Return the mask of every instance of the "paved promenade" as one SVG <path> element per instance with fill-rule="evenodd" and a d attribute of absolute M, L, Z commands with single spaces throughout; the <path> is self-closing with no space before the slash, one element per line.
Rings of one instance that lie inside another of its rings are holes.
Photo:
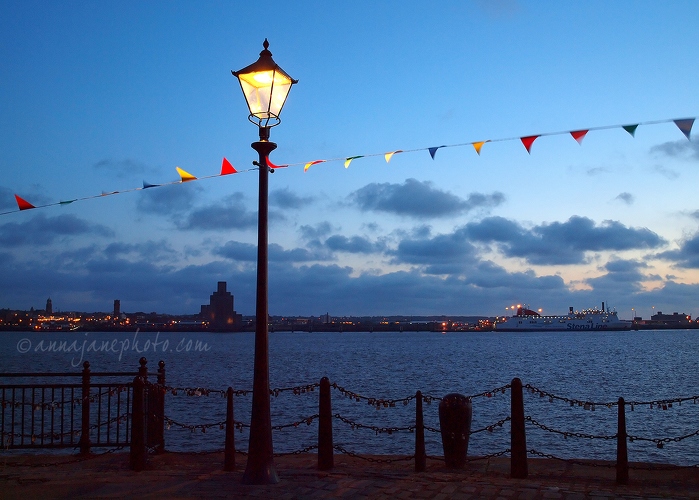
<path fill-rule="evenodd" d="M 33 456 L 4 451 L 0 453 L 0 499 L 67 498 L 239 498 L 284 499 L 327 498 L 469 499 L 482 498 L 504 499 L 659 498 L 699 498 L 699 468 L 666 470 L 630 470 L 629 485 L 615 485 L 615 469 L 597 461 L 596 466 L 571 465 L 562 461 L 530 458 L 528 479 L 510 479 L 509 474 L 509 457 L 471 462 L 462 470 L 448 470 L 440 459 L 428 459 L 426 472 L 415 473 L 413 460 L 390 461 L 392 457 L 354 457 L 335 454 L 335 467 L 330 471 L 317 471 L 317 455 L 307 454 L 275 457 L 275 465 L 281 480 L 277 485 L 252 486 L 240 484 L 246 457 L 238 454 L 235 472 L 223 472 L 223 453 L 192 454 L 170 453 L 150 457 L 148 470 L 137 473 L 128 469 L 129 453 L 120 452 L 97 455 L 86 460 L 76 461 L 76 456 Z"/>

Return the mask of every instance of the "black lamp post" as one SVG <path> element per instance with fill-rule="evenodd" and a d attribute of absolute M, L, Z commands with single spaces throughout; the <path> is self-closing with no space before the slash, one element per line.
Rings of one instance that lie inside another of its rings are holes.
<path fill-rule="evenodd" d="M 274 484 L 279 481 L 274 464 L 271 423 L 268 342 L 268 176 L 270 169 L 266 157 L 278 146 L 269 140 L 270 128 L 281 123 L 279 116 L 292 85 L 297 83 L 273 61 L 271 53 L 268 49 L 269 44 L 266 38 L 263 44 L 264 49 L 256 62 L 232 74 L 238 78 L 250 112 L 248 119 L 259 128 L 259 141 L 251 144 L 252 148 L 259 153 L 259 162 L 254 162 L 259 168 L 258 238 L 255 342 L 253 394 L 247 466 L 242 479 L 243 484 Z"/>

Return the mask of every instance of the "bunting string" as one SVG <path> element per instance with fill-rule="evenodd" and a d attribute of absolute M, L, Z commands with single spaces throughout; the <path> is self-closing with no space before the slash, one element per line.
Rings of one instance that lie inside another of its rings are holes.
<path fill-rule="evenodd" d="M 278 165 L 273 164 L 267 157 L 268 167 L 274 169 L 292 167 L 303 165 L 305 173 L 314 165 L 341 161 L 347 169 L 354 160 L 383 156 L 387 164 L 397 154 L 411 153 L 423 151 L 427 151 L 433 161 L 439 149 L 471 146 L 480 157 L 484 144 L 511 141 L 520 141 L 530 155 L 535 141 L 540 137 L 562 135 L 569 135 L 581 145 L 588 132 L 621 128 L 634 138 L 638 127 L 673 122 L 689 141 L 695 118 L 684 118 L 682 119 L 667 119 L 641 122 L 624 125 L 611 125 L 592 127 L 570 131 L 549 132 L 531 135 L 493 139 L 404 150 L 395 150 L 387 152 L 358 155 Z M 98 195 L 93 195 L 39 205 L 35 205 L 15 193 L 17 209 L 3 212 L 0 215 L 5 215 L 22 211 L 61 205 L 109 196 L 188 182 L 220 177 L 233 174 L 257 171 L 258 167 L 241 170 L 237 170 L 224 156 L 219 174 L 197 177 L 179 167 L 175 168 L 179 176 L 179 180 L 158 184 L 151 184 L 144 180 L 142 186 L 123 190 L 104 192 Z"/>

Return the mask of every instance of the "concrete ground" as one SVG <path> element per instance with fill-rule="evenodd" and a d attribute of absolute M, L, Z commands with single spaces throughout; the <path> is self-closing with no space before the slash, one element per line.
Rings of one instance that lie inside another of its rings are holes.
<path fill-rule="evenodd" d="M 414 462 L 400 457 L 335 455 L 333 470 L 317 471 L 317 454 L 311 453 L 275 457 L 275 466 L 280 480 L 279 484 L 255 486 L 240 484 L 247 457 L 238 453 L 235 472 L 223 472 L 223 453 L 168 453 L 150 456 L 147 469 L 139 473 L 129 470 L 129 454 L 123 451 L 92 456 L 86 460 L 76 456 L 22 455 L 15 451 L 1 451 L 0 456 L 0 499 L 64 498 L 247 498 L 282 499 L 339 498 L 462 499 L 491 498 L 495 499 L 668 498 L 699 498 L 699 468 L 675 468 L 646 464 L 631 464 L 628 485 L 616 485 L 614 464 L 590 461 L 583 465 L 548 459 L 528 459 L 529 476 L 525 479 L 510 479 L 510 460 L 504 457 L 473 461 L 460 470 L 447 469 L 442 459 L 428 458 L 426 472 L 414 473 Z"/>

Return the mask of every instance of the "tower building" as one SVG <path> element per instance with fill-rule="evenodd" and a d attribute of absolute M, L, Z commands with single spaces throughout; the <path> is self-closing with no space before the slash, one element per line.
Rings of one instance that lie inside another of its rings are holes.
<path fill-rule="evenodd" d="M 210 295 L 210 303 L 207 305 L 202 305 L 200 314 L 203 319 L 209 321 L 212 328 L 220 330 L 238 330 L 242 322 L 242 315 L 237 314 L 234 309 L 234 298 L 232 294 L 226 290 L 228 284 L 224 281 L 219 281 L 216 292 Z"/>

